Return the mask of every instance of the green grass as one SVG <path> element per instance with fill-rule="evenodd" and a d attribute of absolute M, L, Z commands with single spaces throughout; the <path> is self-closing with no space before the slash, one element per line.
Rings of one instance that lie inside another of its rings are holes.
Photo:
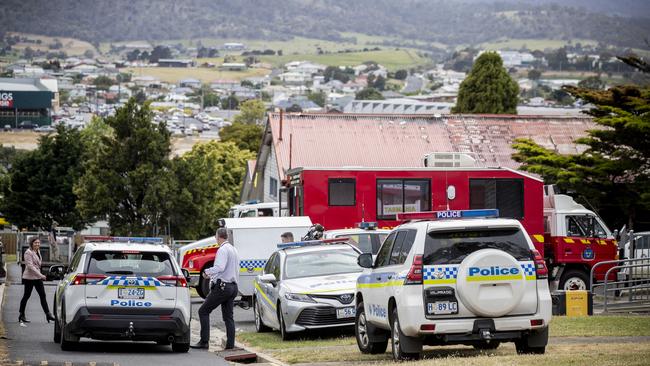
<path fill-rule="evenodd" d="M 246 333 L 237 334 L 237 339 L 256 348 L 267 350 L 274 350 L 292 348 L 330 347 L 335 346 L 347 346 L 356 344 L 355 338 L 352 336 L 344 336 L 329 338 L 316 338 L 310 337 L 309 339 L 303 338 L 299 338 L 295 340 L 286 341 L 282 341 L 279 332 L 256 333 L 254 332 L 244 332 Z"/>
<path fill-rule="evenodd" d="M 573 318 L 569 318 L 562 316 L 553 317 L 551 324 L 550 333 L 550 337 L 573 337 L 582 336 L 586 337 L 607 336 L 611 337 L 626 336 L 650 336 L 650 316 L 606 316 L 597 316 Z"/>
<path fill-rule="evenodd" d="M 276 66 L 281 66 L 288 62 L 296 60 L 304 60 L 318 63 L 330 66 L 353 66 L 358 65 L 366 61 L 374 61 L 384 66 L 390 70 L 395 70 L 410 67 L 427 63 L 428 60 L 419 56 L 415 51 L 404 49 L 384 49 L 377 51 L 341 53 L 324 54 L 320 55 L 314 54 L 289 55 L 277 56 L 260 56 L 261 60 L 272 64 Z"/>
<path fill-rule="evenodd" d="M 569 41 L 563 40 L 541 39 L 504 39 L 504 40 L 479 44 L 477 48 L 482 48 L 490 50 L 507 49 L 513 49 L 517 50 L 525 46 L 531 50 L 557 49 L 569 44 Z M 596 41 L 580 39 L 570 41 L 573 44 L 580 43 L 583 45 L 597 45 Z"/>

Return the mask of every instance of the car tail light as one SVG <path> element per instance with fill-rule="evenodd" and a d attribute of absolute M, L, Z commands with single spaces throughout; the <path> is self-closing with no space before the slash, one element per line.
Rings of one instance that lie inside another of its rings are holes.
<path fill-rule="evenodd" d="M 536 275 L 538 279 L 544 279 L 548 278 L 548 269 L 545 262 L 543 257 L 541 255 L 537 250 L 532 250 L 532 255 L 533 253 L 535 267 L 536 271 Z"/>
<path fill-rule="evenodd" d="M 420 330 L 425 331 L 435 331 L 435 324 L 423 324 L 420 326 Z"/>
<path fill-rule="evenodd" d="M 168 285 L 180 287 L 187 287 L 187 281 L 184 276 L 180 275 L 176 276 L 163 276 L 157 277 L 158 280 Z"/>
<path fill-rule="evenodd" d="M 539 326 L 543 325 L 544 322 L 543 319 L 531 319 L 530 322 L 531 326 Z"/>
<path fill-rule="evenodd" d="M 415 255 L 413 259 L 412 265 L 408 273 L 404 283 L 405 285 L 416 284 L 423 284 L 423 264 L 422 255 Z"/>
<path fill-rule="evenodd" d="M 76 275 L 75 276 L 70 284 L 73 285 L 83 285 L 87 284 L 89 280 L 95 280 L 100 281 L 106 278 L 107 276 L 99 274 L 90 274 L 80 273 Z"/>

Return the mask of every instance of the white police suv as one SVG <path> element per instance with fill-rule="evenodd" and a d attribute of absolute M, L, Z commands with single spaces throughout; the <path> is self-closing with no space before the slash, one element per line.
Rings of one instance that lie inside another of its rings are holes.
<path fill-rule="evenodd" d="M 161 244 L 145 244 L 146 239 L 154 240 L 159 238 L 127 238 L 105 237 L 103 242 L 89 242 L 79 248 L 72 258 L 68 271 L 58 285 L 54 300 L 55 319 L 54 341 L 60 344 L 63 350 L 74 349 L 81 337 L 105 340 L 155 341 L 159 344 L 171 344 L 174 352 L 187 352 L 189 348 L 191 307 L 189 291 L 186 280 L 168 247 Z"/>
<path fill-rule="evenodd" d="M 400 215 L 403 219 L 421 218 L 397 227 L 385 240 L 374 263 L 369 253 L 359 256 L 359 265 L 368 269 L 357 280 L 355 333 L 359 349 L 364 353 L 384 353 L 390 338 L 394 360 L 419 359 L 423 345 L 466 344 L 481 349 L 494 349 L 502 342 L 515 342 L 517 353 L 544 353 L 548 338 L 548 327 L 551 319 L 552 305 L 547 279 L 548 272 L 542 257 L 536 250 L 520 222 L 510 219 L 488 218 L 498 216 L 498 210 L 468 210 L 405 214 Z"/>
<path fill-rule="evenodd" d="M 346 326 L 354 326 L 356 306 L 355 308 L 354 295 L 357 278 L 363 269 L 358 266 L 357 259 L 361 251 L 350 244 L 333 244 L 340 239 L 325 240 L 278 244 L 279 250 L 271 255 L 261 275 L 256 278 L 253 302 L 256 328 L 258 332 L 268 331 L 270 327 L 279 330 L 283 340 L 289 339 L 293 333 L 309 329 L 315 329 Z"/>

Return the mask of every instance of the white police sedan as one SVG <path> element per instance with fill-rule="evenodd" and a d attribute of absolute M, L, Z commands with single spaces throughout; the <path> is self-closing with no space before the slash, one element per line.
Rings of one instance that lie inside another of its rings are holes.
<path fill-rule="evenodd" d="M 280 249 L 271 255 L 261 275 L 256 279 L 253 302 L 256 328 L 258 332 L 268 331 L 270 327 L 279 330 L 283 340 L 289 339 L 292 333 L 310 329 L 350 326 L 354 325 L 355 310 L 354 293 L 357 279 L 363 269 L 357 265 L 357 258 L 361 252 L 355 247 L 349 244 L 331 244 L 338 239 L 320 241 L 289 243 L 277 245 Z"/>

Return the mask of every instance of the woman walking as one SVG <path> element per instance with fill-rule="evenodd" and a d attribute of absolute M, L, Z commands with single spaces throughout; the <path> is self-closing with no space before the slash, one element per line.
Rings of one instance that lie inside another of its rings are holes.
<path fill-rule="evenodd" d="M 40 298 L 41 305 L 46 315 L 46 320 L 49 322 L 55 319 L 50 312 L 48 306 L 43 281 L 47 277 L 40 272 L 41 263 L 40 246 L 40 241 L 38 237 L 33 237 L 30 242 L 29 247 L 25 252 L 24 257 L 25 269 L 22 276 L 24 285 L 24 294 L 20 303 L 19 323 L 27 323 L 31 322 L 25 317 L 25 307 L 31 295 L 33 287 L 35 288 Z"/>

